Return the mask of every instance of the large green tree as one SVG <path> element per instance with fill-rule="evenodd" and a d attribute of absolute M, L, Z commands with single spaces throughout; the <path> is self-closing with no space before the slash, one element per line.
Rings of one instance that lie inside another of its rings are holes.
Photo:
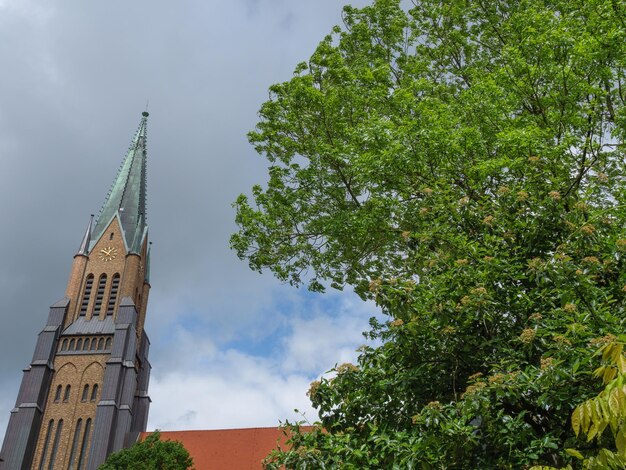
<path fill-rule="evenodd" d="M 408 11 L 396 0 L 378 0 L 363 9 L 344 7 L 343 27 L 336 27 L 289 81 L 272 86 L 250 141 L 269 162 L 269 182 L 236 199 L 238 231 L 231 239 L 232 247 L 256 270 L 270 269 L 279 279 L 319 291 L 350 286 L 364 299 L 374 300 L 390 318 L 386 323 L 372 321 L 371 337 L 382 339 L 382 346 L 362 349 L 357 365 L 339 365 L 334 376 L 312 384 L 309 395 L 321 418 L 317 431 L 295 434 L 292 448 L 274 453 L 267 464 L 304 468 L 518 468 L 536 464 L 561 466 L 574 459 L 563 449 L 575 447 L 584 455 L 595 455 L 599 446 L 615 449 L 612 436 L 587 443 L 574 435 L 569 417 L 577 405 L 597 395 L 603 386 L 592 375 L 597 347 L 623 339 L 626 299 L 626 164 L 623 146 L 626 128 L 626 2 L 619 0 L 416 0 Z"/>
<path fill-rule="evenodd" d="M 180 442 L 167 440 L 165 441 L 160 440 L 160 433 L 157 431 L 152 433 L 143 440 L 136 443 L 132 446 L 112 454 L 107 459 L 104 464 L 99 467 L 99 470 L 187 470 L 192 468 L 193 461 L 188 452 Z"/>

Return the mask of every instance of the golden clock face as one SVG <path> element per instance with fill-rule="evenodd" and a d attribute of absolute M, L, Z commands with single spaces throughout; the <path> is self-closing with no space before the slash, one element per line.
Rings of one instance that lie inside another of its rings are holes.
<path fill-rule="evenodd" d="M 116 248 L 112 247 L 107 247 L 102 249 L 101 249 L 98 255 L 101 261 L 110 261 L 116 258 L 118 251 Z"/>

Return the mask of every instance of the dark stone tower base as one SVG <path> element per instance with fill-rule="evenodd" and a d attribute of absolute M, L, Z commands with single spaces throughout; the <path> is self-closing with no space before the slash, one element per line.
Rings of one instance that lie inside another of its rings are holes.
<path fill-rule="evenodd" d="M 149 345 L 149 340 L 143 332 L 141 346 L 137 351 L 137 312 L 131 298 L 124 298 L 121 302 L 116 324 L 111 354 L 106 366 L 102 396 L 97 408 L 94 429 L 94 438 L 92 442 L 87 470 L 96 470 L 105 460 L 108 455 L 130 445 L 136 441 L 139 433 L 145 430 L 150 399 L 147 395 L 147 389 L 150 371 L 150 365 L 147 358 Z"/>
<path fill-rule="evenodd" d="M 39 335 L 32 361 L 29 367 L 25 369 L 15 408 L 12 410 L 0 456 L 0 470 L 29 470 L 31 466 L 47 398 L 53 374 L 53 364 L 58 340 L 70 300 L 66 298 L 51 306 L 46 326 Z"/>

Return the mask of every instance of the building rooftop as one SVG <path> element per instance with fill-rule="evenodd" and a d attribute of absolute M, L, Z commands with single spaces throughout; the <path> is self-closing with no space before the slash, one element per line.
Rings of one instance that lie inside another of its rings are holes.
<path fill-rule="evenodd" d="M 161 440 L 169 440 L 181 442 L 193 459 L 195 470 L 261 470 L 263 461 L 272 449 L 276 448 L 278 444 L 285 445 L 286 439 L 282 429 L 275 427 L 269 428 L 256 428 L 213 430 L 179 431 L 160 431 Z M 151 433 L 141 433 L 139 439 L 142 440 Z M 311 428 L 303 427 L 304 431 Z"/>

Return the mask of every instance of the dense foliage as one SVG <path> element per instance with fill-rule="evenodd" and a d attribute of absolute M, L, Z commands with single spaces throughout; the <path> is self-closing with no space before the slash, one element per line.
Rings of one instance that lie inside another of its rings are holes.
<path fill-rule="evenodd" d="M 385 324 L 372 320 L 371 337 L 382 339 L 382 346 L 361 349 L 358 364 L 337 366 L 335 376 L 312 384 L 309 394 L 322 419 L 314 432 L 300 433 L 295 423 L 292 448 L 272 454 L 268 467 L 286 464 L 288 468 L 522 468 L 534 465 L 579 465 L 577 456 L 564 449 L 575 449 L 583 456 L 596 456 L 601 448 L 617 450 L 611 435 L 587 441 L 574 433 L 569 419 L 576 406 L 599 394 L 603 385 L 593 377 L 595 350 L 623 340 L 626 299 L 626 165 L 623 147 L 626 125 L 626 3 L 621 0 L 509 0 L 505 1 L 417 0 L 408 12 L 395 0 L 376 0 L 369 8 L 344 8 L 343 26 L 324 39 L 308 62 L 299 65 L 290 81 L 272 86 L 250 141 L 270 163 L 268 184 L 253 187 L 252 200 L 242 194 L 235 203 L 240 230 L 231 239 L 232 245 L 254 270 L 270 269 L 278 278 L 319 291 L 350 286 L 364 299 L 373 299 L 390 318 Z"/>
<path fill-rule="evenodd" d="M 187 470 L 192 468 L 193 462 L 188 452 L 180 442 L 172 441 L 164 441 L 160 440 L 160 433 L 157 431 L 148 436 L 145 440 L 137 442 L 131 447 L 112 454 L 107 459 L 104 464 L 99 467 L 99 470 Z"/>

